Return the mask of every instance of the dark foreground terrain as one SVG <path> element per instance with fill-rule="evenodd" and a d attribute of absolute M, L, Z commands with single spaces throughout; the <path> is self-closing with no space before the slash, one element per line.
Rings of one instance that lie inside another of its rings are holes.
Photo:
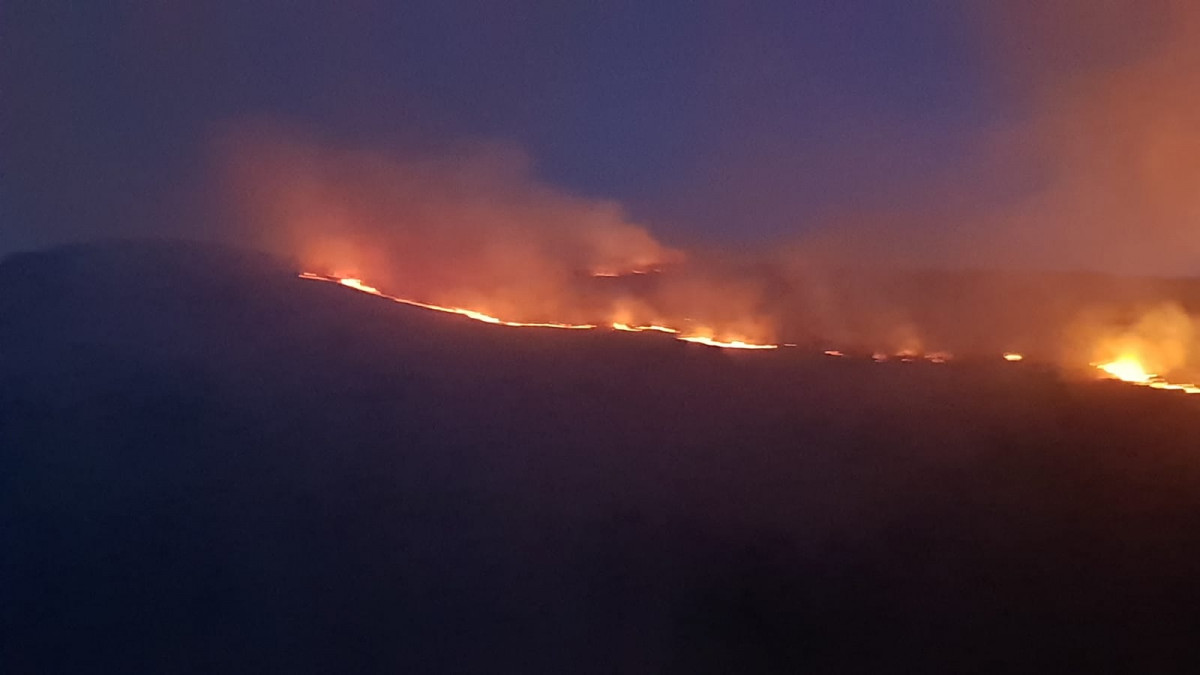
<path fill-rule="evenodd" d="M 1200 398 L 1100 382 L 1069 382 L 1031 363 L 883 364 L 778 353 L 731 353 L 650 336 L 505 329 L 396 305 L 340 287 L 295 279 L 292 270 L 257 256 L 189 246 L 113 244 L 15 256 L 0 265 L 0 673 L 266 672 L 323 673 L 1195 672 L 1200 595 Z"/>

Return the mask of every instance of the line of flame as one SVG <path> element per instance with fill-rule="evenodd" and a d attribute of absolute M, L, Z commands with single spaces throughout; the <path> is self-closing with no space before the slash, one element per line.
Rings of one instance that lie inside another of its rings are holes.
<path fill-rule="evenodd" d="M 615 330 L 627 332 L 639 332 L 654 331 L 672 334 L 677 334 L 680 332 L 676 329 L 659 325 L 632 325 L 614 321 L 611 325 Z"/>
<path fill-rule="evenodd" d="M 431 304 L 387 294 L 357 278 L 343 278 L 304 272 L 298 275 L 303 279 L 336 283 L 349 288 L 400 303 L 441 312 L 455 314 L 486 323 L 514 327 L 547 328 L 581 330 L 597 329 L 597 324 L 577 324 L 554 322 L 519 322 L 506 320 L 474 310 L 469 309 Z M 710 336 L 694 335 L 680 335 L 680 330 L 660 325 L 632 325 L 616 322 L 610 325 L 616 330 L 631 332 L 656 331 L 675 335 L 678 340 L 722 348 L 752 350 L 764 350 L 777 349 L 780 345 L 752 343 L 740 340 L 724 341 L 716 340 Z"/>
<path fill-rule="evenodd" d="M 427 303 L 391 295 L 365 283 L 361 279 L 321 275 L 309 272 L 299 273 L 301 279 L 333 283 L 399 303 L 440 312 L 460 315 L 484 323 L 514 327 L 568 329 L 573 330 L 589 330 L 598 328 L 597 324 L 576 324 L 556 322 L 519 322 L 506 320 L 474 310 Z M 636 325 L 613 321 L 610 328 L 623 332 L 659 332 L 672 335 L 680 341 L 727 349 L 756 350 L 774 350 L 780 348 L 779 344 L 755 343 L 740 340 L 720 341 L 708 334 L 684 334 L 678 329 L 656 324 Z M 875 352 L 871 358 L 877 362 L 884 362 L 894 358 L 904 362 L 910 362 L 921 358 L 935 364 L 947 363 L 953 356 L 946 352 L 933 352 L 920 356 L 913 351 L 894 354 Z M 1195 392 L 1189 390 L 1194 385 L 1174 385 L 1158 381 L 1146 385 L 1161 389 L 1175 388 L 1200 394 L 1200 388 Z M 1021 361 L 1024 357 L 1020 354 L 1010 352 L 1003 355 L 1004 359 L 1011 362 Z M 846 356 L 843 352 L 836 350 L 825 350 L 824 355 L 839 357 Z M 639 270 L 632 273 L 646 273 Z"/>
<path fill-rule="evenodd" d="M 390 300 L 395 302 L 441 312 L 456 314 L 485 323 L 515 327 L 546 328 L 582 330 L 597 328 L 595 324 L 574 324 L 554 322 L 518 322 L 505 320 L 474 310 L 432 304 L 390 295 L 364 283 L 360 279 L 328 277 L 311 273 L 302 273 L 299 278 L 336 283 L 363 292 Z"/>
<path fill-rule="evenodd" d="M 707 336 L 680 336 L 676 338 L 682 341 L 706 345 L 715 347 L 760 350 L 770 350 L 777 349 L 780 345 L 772 344 L 760 344 L 748 343 L 740 340 L 728 341 L 719 341 Z"/>

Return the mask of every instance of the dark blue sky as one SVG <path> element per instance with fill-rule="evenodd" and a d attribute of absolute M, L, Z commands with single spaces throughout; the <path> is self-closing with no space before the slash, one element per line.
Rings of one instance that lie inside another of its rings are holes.
<path fill-rule="evenodd" d="M 465 140 L 509 141 L 525 149 L 542 180 L 577 193 L 619 200 L 642 222 L 670 241 L 705 240 L 758 243 L 803 231 L 831 212 L 891 203 L 929 178 L 953 170 L 980 129 L 998 114 L 969 16 L 951 0 L 827 0 L 764 2 L 258 2 L 70 2 L 30 0 L 5 3 L 3 21 L 5 146 L 1 250 L 107 233 L 181 227 L 194 214 L 178 212 L 180 199 L 202 175 L 205 147 L 214 128 L 227 120 L 261 115 L 299 124 L 328 139 L 370 147 L 427 149 Z"/>

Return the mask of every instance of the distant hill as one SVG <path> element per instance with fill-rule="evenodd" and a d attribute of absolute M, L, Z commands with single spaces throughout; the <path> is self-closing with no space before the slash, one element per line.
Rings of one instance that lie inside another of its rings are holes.
<path fill-rule="evenodd" d="M 737 354 L 651 335 L 503 328 L 391 303 L 335 285 L 302 281 L 289 264 L 253 253 L 188 243 L 111 242 L 13 256 L 0 263 L 0 672 L 758 673 L 763 672 L 1193 672 L 1200 549 L 1200 398 L 1061 377 L 1052 369 L 991 359 L 936 365 L 825 358 L 799 349 Z M 971 316 L 971 284 L 1038 313 L 1056 301 L 1029 280 L 913 275 L 890 291 L 899 299 L 937 299 L 919 310 Z M 1112 285 L 1131 305 L 1192 292 L 1167 281 Z M 1107 293 L 1105 279 L 1070 278 L 1080 304 Z"/>

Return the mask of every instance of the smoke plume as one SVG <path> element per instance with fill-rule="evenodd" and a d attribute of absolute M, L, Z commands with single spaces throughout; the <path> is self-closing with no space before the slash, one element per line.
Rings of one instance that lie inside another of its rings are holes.
<path fill-rule="evenodd" d="M 1052 3 L 1008 0 L 977 5 L 971 25 L 978 35 L 984 74 L 998 103 L 993 123 L 978 135 L 968 159 L 889 208 L 844 212 L 792 248 L 785 263 L 797 287 L 795 301 L 825 333 L 886 343 L 888 333 L 914 333 L 925 343 L 1064 351 L 1075 366 L 1092 357 L 1095 343 L 1148 332 L 1138 316 L 1157 326 L 1165 315 L 1200 310 L 1192 294 L 1159 278 L 1200 273 L 1200 39 L 1200 5 L 1182 0 L 1070 0 Z M 949 290 L 933 284 L 906 289 L 894 274 L 878 272 L 905 268 L 1048 272 L 1033 285 L 1010 273 L 969 274 Z M 1182 364 L 1191 341 L 1157 334 L 1138 350 L 1167 368 Z M 1085 332 L 1093 343 L 1077 344 Z M 1119 281 L 1098 275 L 1126 275 Z"/>
<path fill-rule="evenodd" d="M 398 158 L 357 148 L 341 148 L 256 125 L 233 133 L 222 139 L 220 157 L 224 186 L 234 208 L 234 217 L 246 224 L 260 246 L 292 256 L 310 270 L 345 276 L 356 276 L 426 301 L 467 306 L 520 318 L 555 318 L 580 309 L 570 291 L 579 276 L 595 272 L 614 274 L 652 269 L 679 261 L 682 253 L 660 243 L 642 227 L 630 222 L 617 203 L 574 197 L 541 184 L 531 177 L 528 159 L 510 147 L 480 146 L 438 155 Z"/>
<path fill-rule="evenodd" d="M 257 246 L 297 259 L 306 270 L 343 277 L 358 277 L 392 293 L 424 302 L 471 309 L 509 320 L 670 325 L 691 334 L 723 340 L 769 341 L 775 337 L 775 319 L 764 309 L 760 282 L 720 272 L 721 261 L 689 265 L 684 253 L 659 241 L 643 227 L 632 222 L 617 203 L 568 195 L 535 180 L 527 157 L 510 147 L 478 145 L 436 154 L 402 156 L 338 146 L 258 123 L 230 131 L 218 143 L 219 176 L 233 219 L 253 234 Z"/>
<path fill-rule="evenodd" d="M 1016 196 L 998 203 L 960 203 L 947 215 L 941 205 L 927 205 L 923 213 L 942 221 L 932 235 L 944 244 L 935 247 L 942 255 L 975 263 L 1053 269 L 1084 269 L 1139 274 L 1200 272 L 1200 205 L 1195 186 L 1200 183 L 1200 21 L 1200 5 L 1182 0 L 1077 0 L 1049 3 L 1022 0 L 989 4 L 980 16 L 988 73 L 1007 100 L 1008 115 L 980 140 L 979 165 L 963 173 L 972 180 L 1009 185 Z M 972 184 L 957 183 L 939 188 L 938 194 L 978 195 Z"/>
<path fill-rule="evenodd" d="M 1188 363 L 1192 340 L 1178 331 L 1161 340 L 1160 324 L 1182 325 L 1196 304 L 1165 282 L 1068 274 L 1073 271 L 1163 276 L 1200 270 L 1200 40 L 1200 6 L 1180 0 L 1020 1 L 983 4 L 974 15 L 985 73 L 1002 106 L 965 161 L 889 207 L 875 204 L 870 212 L 845 211 L 812 234 L 745 260 L 666 245 L 612 202 L 573 196 L 538 182 L 525 155 L 507 146 L 474 146 L 436 154 L 398 155 L 318 141 L 257 124 L 226 135 L 220 145 L 222 175 L 239 221 L 249 224 L 261 246 L 297 257 L 311 271 L 361 277 L 394 293 L 433 303 L 467 307 L 518 321 L 615 322 L 679 326 L 728 339 L 799 342 L 868 350 L 1067 353 L 1067 362 L 1085 363 L 1113 341 L 1150 333 L 1138 350 L 1170 367 Z M 983 270 L 945 280 L 913 273 L 913 269 Z M 1052 272 L 1036 277 L 1013 275 L 1014 270 Z"/>

